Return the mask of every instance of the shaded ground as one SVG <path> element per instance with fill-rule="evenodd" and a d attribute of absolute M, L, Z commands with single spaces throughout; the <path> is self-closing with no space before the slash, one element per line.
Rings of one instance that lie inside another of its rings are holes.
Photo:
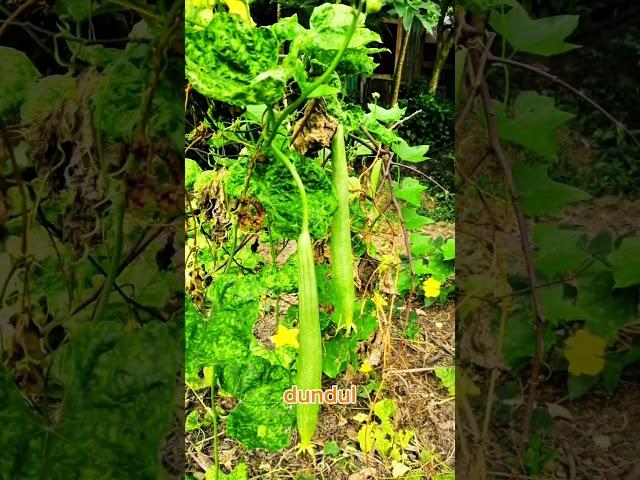
<path fill-rule="evenodd" d="M 467 373 L 479 390 L 465 398 L 459 394 L 458 478 L 515 479 L 544 479 L 640 480 L 640 404 L 638 400 L 640 393 L 637 371 L 627 372 L 612 395 L 599 386 L 578 400 L 569 401 L 566 374 L 546 364 L 536 398 L 536 406 L 546 410 L 554 417 L 548 429 L 541 434 L 540 448 L 526 450 L 521 436 L 527 384 L 528 367 L 515 380 L 498 352 L 496 333 L 500 320 L 499 307 L 509 309 L 509 304 L 485 304 L 458 326 L 458 353 Z M 500 186 L 502 174 L 494 157 L 488 153 L 484 133 L 479 125 L 470 119 L 462 128 L 470 142 L 461 142 L 456 157 L 462 178 L 457 211 L 457 274 L 464 278 L 471 274 L 495 276 L 497 283 L 524 276 L 525 267 L 519 235 L 510 202 L 504 200 L 505 192 Z M 558 225 L 578 230 L 591 238 L 605 229 L 616 237 L 639 234 L 638 201 L 603 196 L 565 208 L 562 214 L 543 221 L 553 221 Z M 564 161 L 574 164 L 582 162 L 587 165 L 597 157 L 592 145 L 578 134 L 567 129 L 558 134 Z M 631 348 L 640 331 L 639 324 L 623 328 L 615 350 Z M 542 465 L 545 473 L 540 476 L 520 474 L 533 464 Z M 489 421 L 485 424 L 488 396 L 494 401 Z M 514 386 L 513 396 L 504 397 L 507 382 Z M 516 151 L 509 151 L 510 158 L 517 158 Z"/>

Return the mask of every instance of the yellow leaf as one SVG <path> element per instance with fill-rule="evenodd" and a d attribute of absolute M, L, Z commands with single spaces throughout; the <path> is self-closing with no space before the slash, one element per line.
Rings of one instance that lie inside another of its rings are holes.
<path fill-rule="evenodd" d="M 600 337 L 592 334 L 587 329 L 580 329 L 572 336 L 566 340 L 564 353 L 569 363 L 569 372 L 574 375 L 587 375 L 594 376 L 601 372 L 604 366 L 604 354 L 606 346 L 606 341 Z"/>
<path fill-rule="evenodd" d="M 423 284 L 423 288 L 425 293 L 425 296 L 429 298 L 434 298 L 440 296 L 441 283 L 430 276 Z"/>
<path fill-rule="evenodd" d="M 369 419 L 369 415 L 365 413 L 358 413 L 352 417 L 353 420 L 359 423 L 363 423 L 367 421 Z"/>
<path fill-rule="evenodd" d="M 271 341 L 274 343 L 276 348 L 281 348 L 281 347 L 289 345 L 297 349 L 299 348 L 299 344 L 297 338 L 300 329 L 294 328 L 290 329 L 285 326 L 280 324 L 278 327 L 276 335 L 270 337 Z"/>
<path fill-rule="evenodd" d="M 388 305 L 387 301 L 384 298 L 379 292 L 374 292 L 374 294 L 373 301 L 375 305 L 377 310 L 381 310 L 382 308 L 383 307 Z"/>
<path fill-rule="evenodd" d="M 250 14 L 249 6 L 245 2 L 241 0 L 224 0 L 224 2 L 228 8 L 230 14 L 234 14 L 238 15 L 243 19 L 249 21 L 254 25 L 256 25 L 252 18 Z"/>
<path fill-rule="evenodd" d="M 392 460 L 392 477 L 394 478 L 398 478 L 402 477 L 408 472 L 412 469 L 409 467 L 398 461 L 394 460 L 393 462 Z"/>

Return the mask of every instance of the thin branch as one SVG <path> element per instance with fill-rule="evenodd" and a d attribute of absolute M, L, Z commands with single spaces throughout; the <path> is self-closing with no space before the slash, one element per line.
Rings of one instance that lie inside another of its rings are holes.
<path fill-rule="evenodd" d="M 463 108 L 456 124 L 456 130 L 462 125 L 471 110 L 473 102 L 477 95 L 482 82 L 485 77 L 485 71 L 488 58 L 490 58 L 490 51 L 495 37 L 495 33 L 488 33 L 482 56 L 479 62 L 474 67 L 476 70 L 474 77 L 470 70 L 469 74 L 473 78 L 472 85 L 472 89 Z"/>
<path fill-rule="evenodd" d="M 121 37 L 101 39 L 88 39 L 61 32 L 55 32 L 38 26 L 28 21 L 19 22 L 8 20 L 0 20 L 1 28 L 7 28 L 11 26 L 21 27 L 47 36 L 68 41 L 74 43 L 81 43 L 84 45 L 103 45 L 110 44 L 131 43 L 146 44 L 151 43 L 152 39 L 144 38 Z"/>
<path fill-rule="evenodd" d="M 528 442 L 533 411 L 536 398 L 538 380 L 542 363 L 544 332 L 544 327 L 546 319 L 538 287 L 538 281 L 533 260 L 533 248 L 528 226 L 520 199 L 520 194 L 517 188 L 510 163 L 503 149 L 500 139 L 494 107 L 486 79 L 482 77 L 480 84 L 480 95 L 484 108 L 489 134 L 490 144 L 504 172 L 516 218 L 530 286 L 535 319 L 535 328 L 536 336 L 534 357 L 532 363 L 529 381 L 529 391 L 527 400 L 522 433 L 524 442 Z M 470 51 L 470 58 L 478 71 L 481 60 L 476 50 Z"/>
<path fill-rule="evenodd" d="M 379 149 L 369 143 L 364 139 L 358 136 L 351 133 L 349 133 L 349 137 L 367 148 L 373 152 L 371 153 L 377 154 L 377 153 Z"/>
<path fill-rule="evenodd" d="M 2 37 L 8 28 L 8 26 L 26 10 L 32 6 L 35 2 L 35 0 L 27 0 L 14 11 L 0 27 L 0 38 Z"/>
<path fill-rule="evenodd" d="M 396 209 L 399 221 L 403 231 L 404 242 L 407 253 L 407 257 L 409 262 L 410 274 L 410 289 L 407 296 L 405 307 L 404 319 L 407 321 L 412 308 L 412 303 L 415 292 L 415 272 L 410 242 L 409 234 L 402 214 L 402 210 L 395 193 L 395 189 L 393 185 L 394 181 L 391 175 L 391 167 L 393 158 L 393 154 L 390 154 L 388 164 L 385 168 L 385 175 L 388 182 L 391 199 Z"/>
<path fill-rule="evenodd" d="M 420 175 L 424 177 L 433 183 L 438 187 L 448 196 L 453 197 L 453 194 L 451 193 L 444 187 L 434 179 L 430 176 L 421 171 L 416 168 L 409 165 L 404 164 L 395 162 L 392 162 L 392 166 L 402 167 Z"/>

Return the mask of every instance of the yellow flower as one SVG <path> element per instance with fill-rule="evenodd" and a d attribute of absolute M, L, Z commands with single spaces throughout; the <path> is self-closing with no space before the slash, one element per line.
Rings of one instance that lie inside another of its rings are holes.
<path fill-rule="evenodd" d="M 604 354 L 606 346 L 606 341 L 600 337 L 592 334 L 587 329 L 582 329 L 577 331 L 574 335 L 566 340 L 565 356 L 569 362 L 569 372 L 574 375 L 587 375 L 594 376 L 601 372 L 604 366 Z"/>
<path fill-rule="evenodd" d="M 289 345 L 296 349 L 300 347 L 297 338 L 300 329 L 294 328 L 290 329 L 285 326 L 280 324 L 278 327 L 276 335 L 270 337 L 271 341 L 275 344 L 275 348 L 280 348 Z"/>
<path fill-rule="evenodd" d="M 425 296 L 429 298 L 434 298 L 440 295 L 441 286 L 441 282 L 438 281 L 431 277 L 430 277 L 423 282 L 423 287 L 425 294 Z"/>
<path fill-rule="evenodd" d="M 363 373 L 369 373 L 373 371 L 373 367 L 370 365 L 368 361 L 364 361 L 361 366 L 359 370 Z"/>

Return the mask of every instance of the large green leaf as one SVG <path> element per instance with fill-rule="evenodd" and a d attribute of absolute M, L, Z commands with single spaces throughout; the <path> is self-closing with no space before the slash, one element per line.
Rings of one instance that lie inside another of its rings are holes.
<path fill-rule="evenodd" d="M 504 360 L 511 368 L 518 369 L 524 365 L 529 359 L 533 357 L 535 352 L 536 336 L 534 324 L 534 316 L 532 308 L 525 308 L 516 312 L 507 319 L 506 329 L 502 351 Z M 556 340 L 553 330 L 550 324 L 546 324 L 544 331 L 544 346 L 546 352 L 555 344 Z"/>
<path fill-rule="evenodd" d="M 88 478 L 100 480 L 119 478 L 163 478 L 164 473 L 158 453 L 164 437 L 170 429 L 176 386 L 176 369 L 182 348 L 171 335 L 166 325 L 150 325 L 134 332 L 128 332 L 121 322 L 104 322 L 100 324 L 87 324 L 72 331 L 72 341 L 57 354 L 49 381 L 62 385 L 62 402 L 55 415 L 45 418 L 28 407 L 5 367 L 0 365 L 0 445 L 0 471 L 3 478 L 34 480 L 45 478 Z M 157 357 L 148 354 L 161 348 L 164 353 Z"/>
<path fill-rule="evenodd" d="M 70 76 L 56 75 L 50 75 L 40 79 L 31 85 L 27 92 L 24 102 L 21 107 L 21 119 L 24 123 L 29 124 L 43 121 L 50 114 L 59 108 L 67 95 L 72 92 L 76 84 L 76 79 Z"/>
<path fill-rule="evenodd" d="M 399 139 L 392 144 L 392 151 L 403 161 L 413 163 L 419 163 L 427 160 L 426 154 L 429 149 L 428 145 L 409 146 L 407 142 L 401 138 L 397 138 Z"/>
<path fill-rule="evenodd" d="M 503 103 L 495 101 L 496 118 L 498 123 L 499 134 L 502 139 L 515 142 L 532 151 L 548 158 L 556 159 L 556 129 L 574 117 L 571 113 L 565 112 L 555 107 L 554 99 L 531 91 L 524 91 L 519 94 L 514 103 L 512 117 L 507 113 L 507 109 Z"/>
<path fill-rule="evenodd" d="M 390 124 L 399 120 L 403 117 L 406 111 L 406 107 L 402 108 L 399 107 L 398 104 L 389 109 L 384 108 L 378 105 L 373 103 L 369 103 L 368 105 L 372 118 L 386 124 Z"/>
<path fill-rule="evenodd" d="M 273 153 L 268 152 L 269 161 L 256 163 L 248 193 L 260 202 L 269 217 L 271 231 L 277 235 L 296 239 L 301 227 L 301 207 L 299 193 L 294 181 L 286 167 Z M 302 156 L 289 148 L 286 153 L 294 164 L 305 186 L 309 208 L 310 232 L 313 238 L 322 238 L 326 237 L 337 203 L 334 196 L 331 182 L 323 168 L 318 162 Z M 234 162 L 224 182 L 225 192 L 233 198 L 239 198 L 242 193 L 247 168 L 246 163 Z"/>
<path fill-rule="evenodd" d="M 225 365 L 220 373 L 219 381 L 222 388 L 227 392 L 241 399 L 249 392 L 253 389 L 265 384 L 276 386 L 282 390 L 284 390 L 292 385 L 292 378 L 290 370 L 284 368 L 278 365 L 273 365 L 267 360 L 261 357 L 253 356 L 249 356 L 246 362 L 239 361 Z"/>
<path fill-rule="evenodd" d="M 187 23 L 185 54 L 187 77 L 195 89 L 209 98 L 237 105 L 260 104 L 274 104 L 284 96 L 284 88 L 288 80 L 292 75 L 293 71 L 278 66 L 279 43 L 274 33 L 268 28 L 255 28 L 236 15 L 216 13 L 205 28 L 191 26 Z"/>
<path fill-rule="evenodd" d="M 3 87 L 0 91 L 0 116 L 7 117 L 16 114 L 21 104 L 25 97 L 30 86 L 40 77 L 40 73 L 25 53 L 9 47 L 0 46 L 0 65 L 2 65 L 2 75 Z"/>
<path fill-rule="evenodd" d="M 541 299 L 547 320 L 553 325 L 558 325 L 561 321 L 582 320 L 585 318 L 585 313 L 579 308 L 575 306 L 573 302 L 564 296 L 564 287 L 561 283 L 542 287 L 540 290 Z"/>
<path fill-rule="evenodd" d="M 616 340 L 620 329 L 638 321 L 638 292 L 632 289 L 614 290 L 615 284 L 612 272 L 600 262 L 594 262 L 577 280 L 578 291 L 577 295 L 576 306 L 585 313 L 586 325 L 591 333 L 601 337 L 610 342 Z"/>
<path fill-rule="evenodd" d="M 405 177 L 400 185 L 395 191 L 397 198 L 401 199 L 418 208 L 421 204 L 421 193 L 427 189 L 427 187 L 423 185 L 417 180 L 411 177 Z"/>
<path fill-rule="evenodd" d="M 290 442 L 290 431 L 295 419 L 295 410 L 283 402 L 283 390 L 277 386 L 265 384 L 249 391 L 229 415 L 227 419 L 227 430 L 230 436 L 240 441 L 248 449 L 260 448 L 272 451 L 276 451 L 288 446 Z"/>
<path fill-rule="evenodd" d="M 315 8 L 310 18 L 310 29 L 304 33 L 298 29 L 298 34 L 291 51 L 295 54 L 300 52 L 322 65 L 328 66 L 335 56 L 339 48 L 343 45 L 345 36 L 353 19 L 353 9 L 348 5 L 325 3 Z M 352 75 L 361 74 L 370 75 L 377 65 L 371 58 L 371 54 L 387 50 L 367 47 L 369 43 L 381 43 L 381 37 L 375 32 L 365 27 L 365 18 L 364 14 L 359 14 L 355 31 L 345 52 L 337 67 L 339 73 Z"/>
<path fill-rule="evenodd" d="M 260 292 L 257 282 L 253 277 L 244 277 L 233 275 L 218 276 L 211 288 L 212 304 L 210 315 L 207 317 L 195 307 L 190 299 L 186 299 L 185 312 L 185 374 L 187 381 L 194 378 L 201 367 L 231 364 L 241 362 L 248 356 L 250 343 L 253 337 L 252 328 L 258 316 Z"/>
<path fill-rule="evenodd" d="M 401 208 L 403 218 L 405 225 L 408 230 L 413 231 L 421 229 L 425 225 L 434 223 L 434 220 L 428 217 L 418 214 L 416 208 L 408 207 L 405 206 Z"/>
<path fill-rule="evenodd" d="M 640 237 L 630 237 L 624 239 L 617 250 L 611 254 L 608 258 L 611 264 L 615 281 L 615 287 L 620 288 L 640 284 Z"/>
<path fill-rule="evenodd" d="M 533 238 L 535 251 L 534 260 L 537 271 L 549 278 L 553 278 L 557 276 L 566 276 L 577 271 L 586 264 L 590 257 L 581 247 L 580 243 L 584 237 L 584 233 L 568 229 L 563 229 L 554 224 L 539 223 L 534 226 L 533 233 Z"/>
<path fill-rule="evenodd" d="M 522 206 L 526 215 L 531 216 L 538 216 L 559 213 L 564 205 L 587 200 L 591 198 L 589 194 L 579 189 L 563 183 L 557 182 L 549 178 L 547 172 L 547 167 L 543 165 L 530 165 L 522 161 L 513 165 L 513 174 L 516 185 L 521 195 Z"/>
<path fill-rule="evenodd" d="M 187 191 L 194 191 L 194 185 L 198 176 L 202 172 L 202 168 L 198 165 L 196 161 L 187 158 L 185 161 L 185 187 Z"/>
<path fill-rule="evenodd" d="M 427 31 L 431 31 L 438 21 L 440 10 L 440 5 L 436 1 L 413 0 L 391 0 L 389 3 L 393 5 L 393 9 L 389 12 L 396 15 L 402 20 L 405 30 L 411 30 L 415 23 L 420 22 Z"/>
<path fill-rule="evenodd" d="M 505 38 L 514 49 L 523 52 L 546 56 L 561 54 L 578 47 L 577 45 L 565 42 L 566 38 L 576 29 L 579 19 L 578 15 L 560 15 L 539 19 L 530 18 L 525 8 L 515 2 L 513 6 L 507 13 L 502 13 L 496 10 L 492 11 L 489 23 L 494 30 Z"/>

